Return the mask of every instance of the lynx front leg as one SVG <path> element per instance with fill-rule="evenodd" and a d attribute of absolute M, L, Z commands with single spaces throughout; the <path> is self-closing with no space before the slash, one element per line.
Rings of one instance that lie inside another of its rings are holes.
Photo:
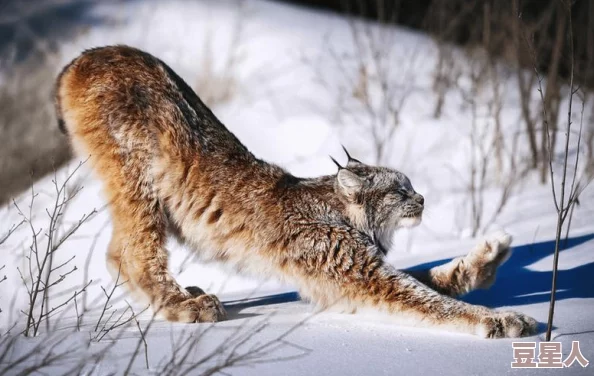
<path fill-rule="evenodd" d="M 491 310 L 485 307 L 472 305 L 440 294 L 423 285 L 407 274 L 391 269 L 388 265 L 384 265 L 375 275 L 370 278 L 368 288 L 359 292 L 364 300 L 368 301 L 389 313 L 420 324 L 440 328 L 477 335 L 486 338 L 521 337 L 536 333 L 537 323 L 534 319 L 520 313 L 512 312 L 500 312 Z"/>
<path fill-rule="evenodd" d="M 404 273 L 395 271 L 393 286 L 388 285 L 388 293 L 385 300 L 388 311 L 406 316 L 412 316 L 413 320 L 418 320 L 422 323 L 477 335 L 486 338 L 519 337 L 530 335 L 536 333 L 537 323 L 534 319 L 517 312 L 500 312 L 491 310 L 485 307 L 468 304 L 440 294 L 433 291 Z M 402 300 L 394 299 L 393 296 L 402 296 Z"/>
<path fill-rule="evenodd" d="M 326 245 L 331 250 L 324 259 L 318 258 L 320 252 L 305 253 L 301 264 L 304 272 L 310 275 L 316 275 L 318 285 L 336 286 L 336 290 L 332 291 L 328 288 L 321 290 L 311 297 L 315 300 L 339 301 L 345 299 L 358 307 L 373 307 L 403 320 L 401 322 L 478 335 L 486 338 L 517 337 L 530 335 L 536 331 L 537 323 L 534 319 L 516 312 L 497 312 L 481 306 L 476 306 L 442 295 L 426 286 L 407 274 L 396 270 L 385 262 L 380 252 L 371 245 L 343 234 L 331 234 L 331 239 Z M 328 297 L 323 294 L 332 294 L 336 296 Z"/>
<path fill-rule="evenodd" d="M 475 249 L 465 256 L 456 258 L 448 263 L 427 270 L 411 271 L 405 272 L 438 292 L 454 297 L 460 296 L 477 289 L 487 289 L 494 283 L 496 275 L 497 268 L 505 262 L 509 257 L 511 253 L 510 246 L 512 239 L 510 235 L 504 232 L 499 232 L 489 236 L 484 240 L 479 243 Z"/>

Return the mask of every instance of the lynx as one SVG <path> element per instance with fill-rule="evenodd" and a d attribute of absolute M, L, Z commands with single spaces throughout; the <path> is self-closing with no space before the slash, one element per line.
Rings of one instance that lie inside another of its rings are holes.
<path fill-rule="evenodd" d="M 196 287 L 182 288 L 168 271 L 168 253 L 164 246 L 169 233 L 192 247 L 202 260 L 225 262 L 241 272 L 277 278 L 297 285 L 301 296 L 322 307 L 341 305 L 350 309 L 371 308 L 391 315 L 402 321 L 492 338 L 525 336 L 535 333 L 537 321 L 520 313 L 498 311 L 465 303 L 453 298 L 474 289 L 490 287 L 498 266 L 508 258 L 511 238 L 502 232 L 483 242 L 470 254 L 433 269 L 409 274 L 396 269 L 384 260 L 394 232 L 399 227 L 416 225 L 421 221 L 425 198 L 416 192 L 405 175 L 392 169 L 366 165 L 348 155 L 348 163 L 333 175 L 307 179 L 294 176 L 280 167 L 257 158 L 221 123 L 182 79 L 162 61 L 142 51 L 127 46 L 111 46 L 88 50 L 67 65 L 57 79 L 56 104 L 59 125 L 69 135 L 73 147 L 81 157 L 89 157 L 90 165 L 103 184 L 113 224 L 113 234 L 107 251 L 107 261 L 111 271 L 127 282 L 129 288 L 149 299 L 153 307 L 168 320 L 183 322 L 211 322 L 225 319 L 226 313 L 218 298 Z"/>

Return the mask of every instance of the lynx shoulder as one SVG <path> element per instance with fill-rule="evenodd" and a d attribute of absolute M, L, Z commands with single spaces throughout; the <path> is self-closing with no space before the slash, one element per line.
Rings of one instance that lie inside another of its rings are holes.
<path fill-rule="evenodd" d="M 503 236 L 485 243 L 466 257 L 413 276 L 394 269 L 383 257 L 390 248 L 393 233 L 398 227 L 417 225 L 422 219 L 424 200 L 405 175 L 392 169 L 367 165 L 349 156 L 347 164 L 334 175 L 310 179 L 296 177 L 279 167 L 258 159 L 221 123 L 179 76 L 162 61 L 142 51 L 123 45 L 88 50 L 67 65 L 57 79 L 56 104 L 59 123 L 68 134 L 77 153 L 90 161 L 93 171 L 103 184 L 113 223 L 113 233 L 106 259 L 113 273 L 128 281 L 126 285 L 147 298 L 155 309 L 169 320 L 188 322 L 218 321 L 225 318 L 224 307 L 216 297 L 197 288 L 182 288 L 168 271 L 165 241 L 168 234 L 173 234 L 189 245 L 204 260 L 222 261 L 240 271 L 275 277 L 295 283 L 304 297 L 323 307 L 339 304 L 352 308 L 371 307 L 407 321 L 490 337 L 522 336 L 534 332 L 535 320 L 518 313 L 494 311 L 455 300 L 452 296 L 488 285 L 498 266 L 509 252 L 509 242 Z"/>

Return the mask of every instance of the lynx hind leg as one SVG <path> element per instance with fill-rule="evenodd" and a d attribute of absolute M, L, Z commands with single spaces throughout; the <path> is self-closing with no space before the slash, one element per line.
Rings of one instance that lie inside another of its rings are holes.
<path fill-rule="evenodd" d="M 223 306 L 214 295 L 202 294 L 197 295 L 179 286 L 168 270 L 168 253 L 165 247 L 167 231 L 167 220 L 159 203 L 149 185 L 143 181 L 144 172 L 140 169 L 147 163 L 135 163 L 106 176 L 108 184 L 106 184 L 113 224 L 113 234 L 109 249 L 108 262 L 113 273 L 120 273 L 120 280 L 125 279 L 128 289 L 138 295 L 148 298 L 154 310 L 170 321 L 185 322 L 213 322 L 223 320 L 226 316 Z M 131 176 L 136 177 L 140 183 L 134 181 Z"/>
<path fill-rule="evenodd" d="M 197 287 L 185 289 L 178 285 L 167 269 L 167 253 L 160 241 L 156 244 L 153 240 L 159 237 L 156 233 L 138 231 L 138 235 L 128 236 L 128 241 L 114 242 L 110 250 L 111 256 L 118 253 L 113 250 L 117 247 L 120 253 L 120 264 L 115 263 L 116 258 L 112 256 L 108 257 L 112 273 L 119 273 L 119 279 L 120 283 L 127 279 L 126 286 L 135 295 L 145 296 L 150 301 L 156 311 L 170 321 L 187 322 L 214 322 L 223 320 L 226 315 L 224 308 L 216 296 L 207 294 Z M 125 239 L 125 236 L 120 236 L 114 239 Z"/>
<path fill-rule="evenodd" d="M 492 286 L 495 280 L 497 270 L 504 262 L 508 260 L 511 254 L 511 246 L 512 236 L 502 231 L 499 231 L 489 235 L 472 251 L 465 257 L 466 261 L 469 266 L 469 274 L 474 278 L 472 289 L 486 289 Z"/>

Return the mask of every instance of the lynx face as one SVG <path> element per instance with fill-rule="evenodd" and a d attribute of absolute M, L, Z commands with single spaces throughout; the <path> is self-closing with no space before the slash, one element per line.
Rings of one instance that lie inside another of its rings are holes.
<path fill-rule="evenodd" d="M 414 190 L 410 181 L 403 173 L 389 168 L 369 166 L 349 157 L 349 161 L 346 168 L 340 168 L 336 177 L 336 185 L 338 193 L 346 200 L 348 216 L 358 229 L 372 236 L 384 254 L 390 249 L 393 233 L 398 227 L 412 227 L 421 223 L 424 206 L 424 198 Z"/>

